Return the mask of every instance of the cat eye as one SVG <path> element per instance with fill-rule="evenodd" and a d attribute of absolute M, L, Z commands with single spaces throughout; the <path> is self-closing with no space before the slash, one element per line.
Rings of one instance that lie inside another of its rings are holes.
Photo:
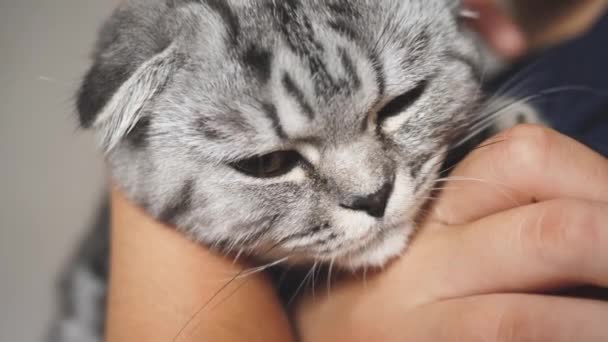
<path fill-rule="evenodd" d="M 294 151 L 278 151 L 267 154 L 239 161 L 231 164 L 236 170 L 249 176 L 260 178 L 269 178 L 278 177 L 286 174 L 294 168 L 298 164 L 301 159 L 300 154 Z"/>
<path fill-rule="evenodd" d="M 391 101 L 381 109 L 378 113 L 378 122 L 381 122 L 386 119 L 397 115 L 401 113 L 409 107 L 413 105 L 424 93 L 427 87 L 428 81 L 423 81 L 419 83 L 414 88 L 403 94 L 398 96 Z"/>

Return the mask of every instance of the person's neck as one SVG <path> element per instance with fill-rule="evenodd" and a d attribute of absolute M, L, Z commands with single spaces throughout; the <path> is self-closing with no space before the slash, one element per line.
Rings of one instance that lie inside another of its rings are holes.
<path fill-rule="evenodd" d="M 528 36 L 528 40 L 529 44 L 532 49 L 540 49 L 554 45 L 560 42 L 574 37 L 588 29 L 595 21 L 606 9 L 608 5 L 605 0 L 563 0 L 559 1 L 553 0 L 503 0 L 509 3 L 517 20 Z"/>

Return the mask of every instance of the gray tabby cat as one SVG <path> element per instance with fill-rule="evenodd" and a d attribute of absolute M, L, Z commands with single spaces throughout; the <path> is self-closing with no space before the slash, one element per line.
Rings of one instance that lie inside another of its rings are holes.
<path fill-rule="evenodd" d="M 264 261 L 282 260 L 289 264 L 332 263 L 348 269 L 382 265 L 403 251 L 414 229 L 415 219 L 439 176 L 441 165 L 454 143 L 478 120 L 481 70 L 474 38 L 461 24 L 461 4 L 453 0 L 134 0 L 120 6 L 103 28 L 92 66 L 79 91 L 78 104 L 81 126 L 95 130 L 112 171 L 113 179 L 130 199 L 154 217 L 177 228 L 192 239 L 225 252 L 252 255 Z M 56 341 L 98 341 L 102 327 L 104 287 L 91 291 L 95 279 L 105 282 L 104 272 L 91 271 L 82 258 L 66 281 L 70 289 L 66 299 L 71 308 L 55 333 Z"/>

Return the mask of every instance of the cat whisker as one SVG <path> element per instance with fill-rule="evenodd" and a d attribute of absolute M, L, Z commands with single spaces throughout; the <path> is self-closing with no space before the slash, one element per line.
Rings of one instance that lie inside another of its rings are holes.
<path fill-rule="evenodd" d="M 535 69 L 544 64 L 550 57 L 548 56 L 544 56 L 536 60 L 517 72 L 508 79 L 497 89 L 493 92 L 493 96 L 485 102 L 490 102 L 496 98 L 505 96 L 512 97 L 521 97 L 521 95 L 517 93 L 526 85 L 536 80 L 535 75 L 538 71 L 539 75 L 542 70 L 537 70 Z"/>
<path fill-rule="evenodd" d="M 570 91 L 589 92 L 593 93 L 595 90 L 591 88 L 583 86 L 563 86 L 546 89 L 536 94 L 525 97 L 521 99 L 511 101 L 507 103 L 492 111 L 488 111 L 482 112 L 480 120 L 471 126 L 469 134 L 467 135 L 460 141 L 453 146 L 457 147 L 461 146 L 468 141 L 479 134 L 492 125 L 496 118 L 508 111 L 510 109 L 518 105 L 526 103 L 550 96 Z"/>
<path fill-rule="evenodd" d="M 333 268 L 335 260 L 335 256 L 334 258 L 333 256 L 329 264 L 327 280 L 327 296 L 329 299 L 330 295 L 331 288 L 332 274 Z"/>
<path fill-rule="evenodd" d="M 260 273 L 266 270 L 283 263 L 289 260 L 289 256 L 283 258 L 267 264 L 260 266 L 254 267 L 249 269 L 245 272 L 239 275 L 236 279 L 242 279 L 258 273 Z"/>
<path fill-rule="evenodd" d="M 497 140 L 480 145 L 474 148 L 473 151 L 486 148 L 488 147 L 502 143 L 506 141 L 506 139 L 500 139 L 502 140 Z"/>
<path fill-rule="evenodd" d="M 250 279 L 246 279 L 245 278 L 249 277 L 256 274 L 260 273 L 283 262 L 287 261 L 288 257 L 284 258 L 269 264 L 251 269 L 247 273 L 240 275 L 237 279 L 245 279 L 244 281 L 239 284 L 232 292 L 216 303 L 210 310 L 213 310 L 230 298 L 239 290 L 245 285 L 247 284 Z"/>
<path fill-rule="evenodd" d="M 185 323 L 175 336 L 172 341 L 175 342 L 178 340 L 183 333 L 206 308 L 225 290 L 237 280 L 238 280 L 241 275 L 248 271 L 244 269 L 241 270 L 215 292 Z M 271 252 L 274 248 L 278 247 L 283 241 L 279 241 L 274 245 L 269 248 L 262 256 L 266 255 Z M 243 285 L 249 279 L 245 279 L 242 284 L 239 285 L 236 290 L 240 289 Z M 222 303 L 225 299 L 221 301 Z"/>
<path fill-rule="evenodd" d="M 368 268 L 366 264 L 363 269 L 363 284 L 364 288 L 367 292 L 368 289 L 367 278 L 367 274 Z"/>
<path fill-rule="evenodd" d="M 311 280 L 311 292 L 313 299 L 313 301 L 316 300 L 315 285 L 315 276 L 317 272 L 316 273 L 316 268 L 318 264 L 318 262 L 314 262 L 312 267 Z"/>
<path fill-rule="evenodd" d="M 560 94 L 566 92 L 587 92 L 593 94 L 601 94 L 601 91 L 599 91 L 590 87 L 582 85 L 563 85 L 541 90 L 535 94 L 524 96 L 515 96 L 514 101 L 520 101 L 529 102 L 536 99 L 550 96 Z M 499 97 L 494 98 L 496 99 L 491 99 L 484 102 L 484 107 L 486 108 L 481 115 L 482 119 L 486 119 L 488 114 L 499 110 L 504 107 L 509 105 L 510 103 L 505 104 Z M 491 108 L 494 106 L 498 106 L 498 108 Z M 519 97 L 521 99 L 516 99 Z"/>
<path fill-rule="evenodd" d="M 512 76 L 497 89 L 492 93 L 494 94 L 485 101 L 489 103 L 492 102 L 498 98 L 506 96 L 513 97 L 518 97 L 516 92 L 522 89 L 526 85 L 534 80 L 533 75 L 535 68 L 542 64 L 540 60 L 534 62 Z"/>
<path fill-rule="evenodd" d="M 280 289 L 282 286 L 290 270 L 292 269 L 293 265 L 289 264 L 286 266 L 281 273 L 281 275 L 277 281 L 277 289 Z"/>
<path fill-rule="evenodd" d="M 492 187 L 500 192 L 504 196 L 512 201 L 515 206 L 521 206 L 522 204 L 514 197 L 507 192 L 507 190 L 514 192 L 522 192 L 514 188 L 502 183 L 485 179 L 468 177 L 452 176 L 449 177 L 441 178 L 436 181 L 449 182 L 477 182 L 492 186 Z"/>
<path fill-rule="evenodd" d="M 287 304 L 289 307 L 297 297 L 307 282 L 311 275 L 314 270 L 314 268 L 317 263 L 315 261 L 315 265 L 314 263 L 313 266 L 308 272 L 297 288 L 294 293 L 290 298 Z"/>
<path fill-rule="evenodd" d="M 238 261 L 238 260 L 244 251 L 245 250 L 241 248 L 240 250 L 239 248 L 239 250 L 235 256 L 233 260 L 233 265 L 235 265 Z"/>

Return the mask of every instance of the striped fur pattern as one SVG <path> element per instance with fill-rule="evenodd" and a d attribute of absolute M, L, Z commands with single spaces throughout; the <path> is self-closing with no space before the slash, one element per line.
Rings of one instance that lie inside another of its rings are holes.
<path fill-rule="evenodd" d="M 458 0 L 125 0 L 103 27 L 91 67 L 77 96 L 81 126 L 95 130 L 116 183 L 128 197 L 155 218 L 175 227 L 192 239 L 223 252 L 250 255 L 266 261 L 282 260 L 292 264 L 329 263 L 348 269 L 382 265 L 405 249 L 418 213 L 439 174 L 441 164 L 451 146 L 474 120 L 480 96 L 480 72 L 474 38 L 460 25 Z M 295 158 L 289 169 L 273 177 L 254 177 L 234 165 L 285 150 Z M 89 341 L 82 336 L 57 341 Z M 90 323 L 92 332 L 100 326 Z"/>
<path fill-rule="evenodd" d="M 192 238 L 210 246 L 272 260 L 288 257 L 291 263 L 327 262 L 332 260 L 343 267 L 380 266 L 403 249 L 412 230 L 412 220 L 437 175 L 437 169 L 452 139 L 471 121 L 479 93 L 479 73 L 473 40 L 460 25 L 452 0 L 289 0 L 285 1 L 157 0 L 131 0 L 122 5 L 104 27 L 92 67 L 82 86 L 78 101 L 81 124 L 96 131 L 116 182 L 131 199 L 161 221 L 172 225 Z M 233 166 L 237 162 L 277 151 L 293 151 L 299 158 L 292 170 L 276 177 L 251 177 Z"/>

